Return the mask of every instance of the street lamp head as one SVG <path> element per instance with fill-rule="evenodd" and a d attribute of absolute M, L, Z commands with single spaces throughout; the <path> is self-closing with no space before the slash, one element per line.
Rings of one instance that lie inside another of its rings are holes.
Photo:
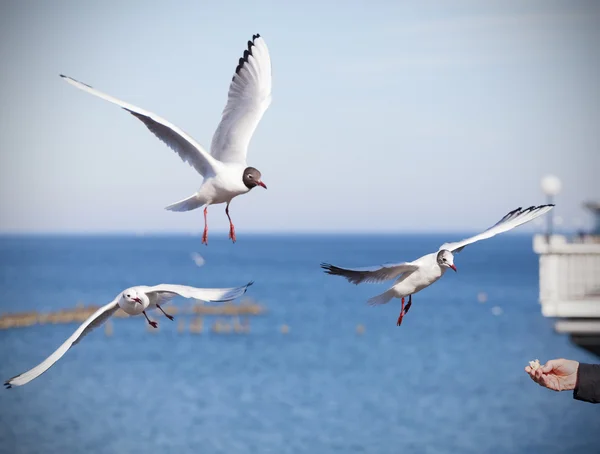
<path fill-rule="evenodd" d="M 544 193 L 548 196 L 556 196 L 560 191 L 562 187 L 561 180 L 557 177 L 553 175 L 548 175 L 543 177 L 541 181 L 541 188 Z"/>

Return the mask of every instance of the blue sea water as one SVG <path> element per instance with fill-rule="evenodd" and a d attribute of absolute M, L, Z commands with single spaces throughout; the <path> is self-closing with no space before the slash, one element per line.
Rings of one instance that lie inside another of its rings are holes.
<path fill-rule="evenodd" d="M 554 393 L 532 383 L 523 370 L 529 360 L 562 357 L 596 363 L 598 359 L 571 344 L 566 336 L 554 333 L 551 320 L 543 319 L 538 302 L 538 263 L 528 236 L 506 235 L 469 247 L 455 258 L 459 273 L 448 272 L 438 283 L 416 295 L 402 326 L 396 327 L 399 301 L 375 309 L 364 304 L 367 298 L 385 290 L 388 284 L 355 286 L 338 277 L 327 276 L 318 268 L 321 260 L 344 266 L 362 266 L 417 258 L 458 235 L 312 235 L 294 236 L 244 235 L 242 231 L 235 246 L 222 236 L 211 235 L 209 247 L 202 247 L 199 237 L 38 236 L 0 238 L 0 312 L 71 308 L 78 302 L 104 304 L 129 285 L 171 283 L 201 286 L 236 286 L 255 280 L 247 295 L 268 307 L 266 314 L 252 318 L 250 334 L 178 333 L 176 324 L 154 313 L 161 330 L 150 334 L 142 317 L 114 320 L 114 334 L 108 338 L 100 328 L 88 336 L 45 374 L 25 386 L 0 392 L 0 452 L 13 453 L 518 453 L 600 452 L 600 406 L 574 401 L 570 392 Z M 0 378 L 7 379 L 34 366 L 61 344 L 78 325 L 44 325 L 0 331 Z M 198 251 L 207 262 L 199 269 L 189 256 Z M 485 305 L 476 300 L 479 292 L 488 293 Z M 502 307 L 502 315 L 492 315 L 492 306 Z M 356 325 L 363 324 L 366 332 L 357 335 Z M 290 326 L 289 334 L 280 333 L 282 324 Z"/>

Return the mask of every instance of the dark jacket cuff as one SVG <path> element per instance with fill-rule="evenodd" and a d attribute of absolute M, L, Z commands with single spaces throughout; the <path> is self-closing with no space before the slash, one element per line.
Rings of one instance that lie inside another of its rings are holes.
<path fill-rule="evenodd" d="M 600 364 L 590 364 L 580 363 L 578 369 L 576 386 L 573 395 L 574 399 L 594 403 L 600 403 Z"/>

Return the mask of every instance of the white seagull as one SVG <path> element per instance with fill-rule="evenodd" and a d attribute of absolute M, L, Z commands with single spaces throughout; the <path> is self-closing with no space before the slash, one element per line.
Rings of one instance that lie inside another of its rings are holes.
<path fill-rule="evenodd" d="M 199 191 L 187 198 L 166 207 L 167 211 L 188 211 L 204 206 L 204 219 L 205 225 L 202 240 L 203 244 L 208 244 L 207 209 L 209 205 L 227 203 L 225 211 L 230 223 L 229 239 L 236 241 L 235 229 L 229 214 L 229 204 L 234 197 L 248 192 L 257 185 L 267 189 L 261 178 L 261 174 L 256 168 L 248 166 L 246 161 L 247 149 L 251 138 L 258 124 L 271 102 L 271 63 L 268 49 L 263 38 L 256 34 L 248 43 L 248 47 L 240 58 L 230 85 L 227 103 L 223 112 L 221 121 L 213 137 L 210 154 L 193 138 L 175 125 L 155 114 L 101 92 L 88 85 L 64 75 L 60 75 L 71 85 L 120 106 L 143 122 L 150 131 L 179 155 L 182 160 L 188 162 L 204 179 Z"/>
<path fill-rule="evenodd" d="M 115 297 L 113 301 L 100 308 L 85 321 L 66 341 L 41 363 L 28 371 L 9 379 L 4 383 L 7 388 L 24 385 L 44 373 L 53 365 L 73 346 L 80 342 L 82 338 L 107 320 L 120 308 L 128 314 L 133 316 L 143 314 L 148 322 L 152 327 L 157 328 L 157 322 L 150 320 L 145 311 L 149 309 L 159 309 L 168 319 L 173 320 L 173 316 L 169 315 L 162 309 L 161 305 L 165 304 L 177 295 L 187 298 L 191 298 L 209 302 L 223 302 L 232 300 L 244 294 L 252 282 L 244 286 L 235 288 L 222 288 L 206 289 L 180 285 L 162 284 L 155 286 L 139 286 L 128 288 Z"/>
<path fill-rule="evenodd" d="M 412 303 L 412 295 L 422 290 L 437 281 L 448 269 L 457 270 L 454 264 L 454 254 L 460 252 L 465 246 L 513 229 L 538 217 L 550 211 L 555 205 L 550 205 L 533 206 L 526 209 L 519 208 L 510 212 L 494 225 L 482 233 L 458 242 L 443 244 L 437 252 L 425 255 L 415 261 L 383 265 L 376 267 L 349 269 L 340 268 L 323 262 L 321 266 L 328 274 L 343 276 L 351 283 L 358 284 L 365 282 L 380 282 L 396 278 L 396 283 L 387 291 L 368 300 L 368 304 L 374 306 L 388 303 L 392 298 L 401 298 L 402 303 L 397 325 L 400 326 Z M 406 296 L 409 296 L 408 305 L 404 305 Z"/>

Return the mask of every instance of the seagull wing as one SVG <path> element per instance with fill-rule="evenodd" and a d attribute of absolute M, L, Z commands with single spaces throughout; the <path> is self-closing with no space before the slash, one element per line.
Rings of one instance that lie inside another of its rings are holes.
<path fill-rule="evenodd" d="M 99 91 L 88 85 L 67 76 L 61 75 L 68 83 L 82 90 L 108 101 L 121 107 L 143 122 L 149 130 L 169 147 L 177 153 L 184 162 L 188 162 L 198 173 L 205 177 L 215 175 L 220 162 L 214 158 L 197 142 L 192 137 L 176 126 L 155 114 L 144 110 L 131 104 L 125 102 Z"/>
<path fill-rule="evenodd" d="M 510 212 L 494 225 L 483 232 L 479 234 L 461 241 L 452 243 L 446 243 L 441 246 L 440 250 L 444 249 L 456 253 L 460 252 L 467 245 L 486 239 L 493 237 L 498 234 L 511 230 L 536 218 L 543 215 L 553 209 L 554 204 L 547 204 L 549 205 L 532 206 L 526 209 L 518 208 Z"/>
<path fill-rule="evenodd" d="M 396 278 L 405 273 L 411 273 L 417 270 L 418 266 L 413 263 L 407 262 L 402 263 L 386 264 L 381 266 L 350 269 L 346 269 L 322 262 L 321 266 L 327 274 L 343 276 L 350 282 L 356 284 L 365 282 L 370 283 L 380 282 Z"/>
<path fill-rule="evenodd" d="M 248 44 L 248 48 L 240 59 L 231 83 L 228 94 L 228 100 L 222 115 L 221 121 L 217 128 L 212 140 L 211 151 L 213 157 L 223 162 L 230 163 L 237 163 L 246 166 L 247 149 L 252 136 L 258 124 L 271 102 L 271 63 L 268 49 L 263 38 L 256 34 Z"/>
<path fill-rule="evenodd" d="M 100 308 L 93 314 L 57 349 L 47 358 L 43 362 L 26 372 L 16 376 L 6 381 L 5 386 L 10 389 L 13 386 L 21 386 L 36 378 L 45 372 L 61 358 L 71 347 L 75 345 L 85 336 L 94 329 L 101 325 L 119 309 L 118 297 L 110 303 Z"/>
<path fill-rule="evenodd" d="M 187 298 L 191 298 L 209 302 L 224 302 L 233 300 L 241 296 L 246 292 L 247 288 L 253 284 L 253 281 L 244 286 L 233 288 L 197 288 L 188 286 L 168 284 L 162 284 L 147 288 L 146 292 L 150 298 L 158 301 L 158 305 L 163 303 L 178 295 Z"/>

